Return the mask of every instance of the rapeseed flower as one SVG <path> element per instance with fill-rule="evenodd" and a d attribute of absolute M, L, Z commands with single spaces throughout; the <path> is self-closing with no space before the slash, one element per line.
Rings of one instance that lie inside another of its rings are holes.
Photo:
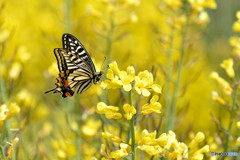
<path fill-rule="evenodd" d="M 5 104 L 1 105 L 0 110 L 0 125 L 1 127 L 4 123 L 4 121 L 10 118 L 15 114 L 19 113 L 20 111 L 20 110 L 19 106 L 15 103 L 10 103 L 9 105 Z"/>
<path fill-rule="evenodd" d="M 106 132 L 102 132 L 102 137 L 110 140 L 116 143 L 120 143 L 121 142 L 121 138 L 118 137 L 111 134 L 112 133 Z"/>
<path fill-rule="evenodd" d="M 217 94 L 219 93 L 215 91 L 212 91 L 212 99 L 217 101 L 219 103 L 223 105 L 226 104 L 225 100 Z"/>
<path fill-rule="evenodd" d="M 100 114 L 105 114 L 106 118 L 111 119 L 118 119 L 122 118 L 122 116 L 119 112 L 118 114 L 119 108 L 117 107 L 112 106 L 108 106 L 103 102 L 99 102 L 97 105 L 97 113 Z"/>
<path fill-rule="evenodd" d="M 128 144 L 120 143 L 120 150 L 118 150 L 111 152 L 111 158 L 115 158 L 117 160 L 125 157 L 128 156 L 128 155 L 131 150 L 131 148 Z"/>
<path fill-rule="evenodd" d="M 12 155 L 13 157 L 13 149 L 17 144 L 19 142 L 19 138 L 17 137 L 15 138 L 11 141 L 10 146 L 8 149 L 7 154 L 8 152 L 7 158 L 8 160 L 11 159 Z"/>
<path fill-rule="evenodd" d="M 123 108 L 125 113 L 125 116 L 127 120 L 130 120 L 132 117 L 133 116 L 136 114 L 136 110 L 135 107 L 128 104 L 124 104 Z"/>
<path fill-rule="evenodd" d="M 235 73 L 233 68 L 234 62 L 233 64 L 233 60 L 234 59 L 230 58 L 225 60 L 221 63 L 221 67 L 224 68 L 229 77 L 233 78 L 235 75 Z"/>
<path fill-rule="evenodd" d="M 201 142 L 205 139 L 205 135 L 201 132 L 198 132 L 194 139 L 191 141 L 189 145 L 188 145 L 190 149 L 194 148 Z"/>
<path fill-rule="evenodd" d="M 149 90 L 151 89 L 155 92 L 157 93 L 161 93 L 161 86 L 157 84 L 154 84 L 153 81 L 153 77 L 152 73 L 151 73 L 146 70 L 142 72 L 139 72 L 138 76 L 135 77 L 135 82 L 134 89 L 140 96 L 141 94 L 146 97 L 150 96 L 150 94 L 151 94 Z"/>
<path fill-rule="evenodd" d="M 151 104 L 145 104 L 142 108 L 141 114 L 142 113 L 144 115 L 145 115 L 149 114 L 153 112 L 157 113 L 161 113 L 160 108 L 161 110 L 161 104 L 157 101 L 159 100 L 159 96 L 155 95 L 151 98 L 150 103 Z"/>
<path fill-rule="evenodd" d="M 218 82 L 218 84 L 220 84 L 223 88 L 223 92 L 228 95 L 231 95 L 232 93 L 232 89 L 229 84 L 226 80 L 219 76 L 217 72 L 212 72 L 210 76 L 210 77 Z"/>

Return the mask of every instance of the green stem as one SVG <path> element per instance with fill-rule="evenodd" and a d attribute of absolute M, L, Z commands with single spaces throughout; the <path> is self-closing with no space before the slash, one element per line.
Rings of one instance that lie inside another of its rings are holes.
<path fill-rule="evenodd" d="M 1 152 L 2 154 L 0 158 L 3 158 L 3 160 L 6 160 L 5 151 L 5 150 L 3 146 L 1 146 Z"/>
<path fill-rule="evenodd" d="M 114 14 L 111 14 L 110 19 L 110 27 L 107 38 L 107 42 L 106 55 L 106 59 L 108 65 L 110 61 L 111 50 L 112 42 L 112 36 L 115 25 L 114 24 Z"/>
<path fill-rule="evenodd" d="M 172 61 L 173 53 L 174 48 L 173 50 L 174 33 L 174 28 L 172 27 L 170 35 L 170 40 L 169 49 L 167 55 L 167 64 L 166 87 L 165 97 L 166 111 L 166 132 L 170 130 L 171 116 L 171 85 L 172 77 L 173 65 Z"/>
<path fill-rule="evenodd" d="M 4 82 L 2 76 L 2 69 L 0 64 L 0 84 L 1 94 L 2 100 L 1 98 L 3 105 L 6 101 L 5 88 Z"/>
<path fill-rule="evenodd" d="M 81 154 L 82 156 L 81 147 L 82 142 L 81 127 L 82 122 L 81 119 L 82 113 L 81 108 L 79 102 L 79 94 L 77 97 L 76 95 L 75 102 L 76 100 L 75 105 L 75 120 L 77 121 L 78 125 L 78 130 L 76 131 L 77 139 L 76 143 L 77 147 L 77 160 L 81 160 Z"/>
<path fill-rule="evenodd" d="M 132 156 L 132 160 L 136 160 L 136 155 L 135 140 L 135 127 L 134 129 L 135 125 L 135 116 L 133 116 L 130 121 L 130 126 L 131 138 L 131 142 Z M 132 107 L 133 104 L 132 99 L 132 91 L 133 90 L 129 91 L 129 103 Z"/>
<path fill-rule="evenodd" d="M 66 26 L 65 31 L 68 33 L 72 32 L 71 31 L 71 4 L 72 0 L 65 0 L 66 9 L 65 14 L 65 28 Z"/>
<path fill-rule="evenodd" d="M 180 85 L 181 74 L 182 74 L 183 61 L 186 48 L 185 47 L 186 42 L 186 38 L 188 26 L 188 20 L 186 24 L 183 28 L 182 33 L 182 41 L 180 54 L 178 66 L 177 77 L 175 82 L 175 86 L 174 90 L 172 103 L 171 108 L 171 114 L 169 118 L 170 121 L 168 125 L 168 130 L 173 130 L 174 128 L 175 118 L 176 110 L 176 106 L 178 98 Z"/>
<path fill-rule="evenodd" d="M 226 135 L 224 147 L 224 152 L 227 152 L 228 150 L 228 146 L 229 148 L 228 144 L 231 133 L 232 126 L 233 122 L 235 107 L 237 102 L 237 97 L 238 85 L 234 86 L 234 87 L 232 99 L 233 101 L 231 108 L 230 117 L 228 128 L 227 132 L 226 130 Z M 225 156 L 223 156 L 222 158 L 223 160 Z"/>

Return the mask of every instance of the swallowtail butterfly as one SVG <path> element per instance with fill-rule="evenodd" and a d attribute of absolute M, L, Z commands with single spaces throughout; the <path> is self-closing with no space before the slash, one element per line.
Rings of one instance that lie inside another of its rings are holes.
<path fill-rule="evenodd" d="M 54 93 L 58 93 L 62 94 L 62 97 L 72 97 L 76 89 L 79 94 L 85 91 L 90 87 L 92 83 L 96 84 L 101 79 L 102 73 L 103 72 L 96 72 L 96 70 L 92 60 L 89 54 L 86 50 L 82 44 L 77 38 L 70 34 L 65 33 L 64 35 L 63 33 L 62 40 L 63 48 L 55 48 L 54 50 L 55 58 L 56 56 L 59 72 L 59 76 L 56 83 L 56 88 L 55 88 L 44 93 L 52 92 Z"/>

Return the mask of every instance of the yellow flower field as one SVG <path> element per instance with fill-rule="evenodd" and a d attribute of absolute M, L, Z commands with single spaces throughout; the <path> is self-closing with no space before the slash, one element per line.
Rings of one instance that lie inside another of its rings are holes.
<path fill-rule="evenodd" d="M 240 147 L 240 73 L 240 3 L 236 1 L 192 0 L 102 0 L 89 1 L 69 0 L 43 0 L 39 1 L 21 0 L 0 0 L 0 160 L 142 160 L 230 160 L 238 158 Z M 95 65 L 96 73 L 83 48 L 85 47 Z M 70 34 L 75 36 L 84 46 L 69 38 Z M 75 48 L 70 45 L 80 45 Z"/>

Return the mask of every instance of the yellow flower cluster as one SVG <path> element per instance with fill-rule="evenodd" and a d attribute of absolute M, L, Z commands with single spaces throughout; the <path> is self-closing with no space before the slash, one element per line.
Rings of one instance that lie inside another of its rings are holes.
<path fill-rule="evenodd" d="M 97 108 L 96 112 L 99 114 L 105 114 L 106 118 L 111 119 L 121 119 L 123 114 L 119 113 L 119 108 L 114 106 L 109 106 L 104 103 L 105 102 L 100 102 L 97 104 Z M 161 104 L 158 102 L 159 96 L 155 95 L 151 98 L 150 103 L 151 104 L 146 103 L 148 104 L 143 105 L 141 112 L 144 116 L 145 115 L 155 112 L 160 114 L 161 113 L 160 108 L 161 110 Z M 124 115 L 127 120 L 131 120 L 132 117 L 136 114 L 136 110 L 135 107 L 128 104 L 124 104 L 123 107 L 123 109 L 125 113 Z"/>
<path fill-rule="evenodd" d="M 232 91 L 232 89 L 227 81 L 221 77 L 219 75 L 217 72 L 212 72 L 210 76 L 210 77 L 218 82 L 218 84 L 222 86 L 223 90 L 223 92 L 227 95 L 231 95 Z"/>
<path fill-rule="evenodd" d="M 151 73 L 146 70 L 142 72 L 140 72 L 136 77 L 135 74 L 135 70 L 133 66 L 129 66 L 127 69 L 127 71 L 120 71 L 116 62 L 117 61 L 115 61 L 110 64 L 109 63 L 109 68 L 107 72 L 107 79 L 101 83 L 101 86 L 104 88 L 111 89 L 122 88 L 126 91 L 128 92 L 133 89 L 134 89 L 134 91 L 140 95 L 146 96 L 146 97 L 151 95 L 151 93 L 150 91 L 152 90 L 157 93 L 161 93 L 161 86 L 153 83 L 153 77 L 152 73 Z"/>
<path fill-rule="evenodd" d="M 237 20 L 238 21 L 234 22 L 233 26 L 233 30 L 236 32 L 240 32 L 240 12 L 239 10 L 236 14 Z"/>
<path fill-rule="evenodd" d="M 232 37 L 231 37 L 229 41 L 230 44 L 233 48 L 233 53 L 238 56 L 239 59 L 240 55 L 240 39 L 239 35 L 237 35 Z M 236 14 L 237 20 L 238 21 L 234 22 L 233 27 L 233 31 L 238 32 L 240 32 L 240 12 L 239 10 Z"/>
<path fill-rule="evenodd" d="M 99 102 L 97 105 L 97 113 L 100 114 L 105 114 L 106 118 L 111 119 L 118 119 L 122 118 L 122 116 L 119 112 L 118 114 L 119 108 L 117 107 L 112 106 L 108 106 L 103 102 Z"/>
<path fill-rule="evenodd" d="M 200 143 L 205 139 L 205 135 L 201 132 L 197 133 L 197 134 L 187 147 L 186 143 L 178 142 L 178 141 L 174 132 L 170 131 L 166 134 L 167 133 L 163 133 L 158 137 L 155 136 L 157 135 L 156 131 L 152 132 L 149 133 L 145 128 L 142 132 L 142 134 L 137 143 L 138 144 L 137 149 L 144 151 L 149 155 L 152 156 L 160 156 L 165 157 L 171 159 L 176 159 L 180 160 L 185 159 L 198 160 L 202 160 L 204 157 L 204 153 L 205 153 L 209 152 L 209 146 L 207 145 L 201 148 L 198 148 Z M 103 134 L 102 132 L 103 137 L 112 141 L 116 143 L 119 143 L 121 149 L 116 151 L 111 152 L 110 157 L 106 152 L 102 153 L 107 159 L 114 158 L 118 159 L 126 157 L 129 153 L 131 148 L 129 144 L 121 143 L 120 137 L 114 136 L 111 133 L 105 132 Z M 102 151 L 106 149 L 104 144 Z"/>

